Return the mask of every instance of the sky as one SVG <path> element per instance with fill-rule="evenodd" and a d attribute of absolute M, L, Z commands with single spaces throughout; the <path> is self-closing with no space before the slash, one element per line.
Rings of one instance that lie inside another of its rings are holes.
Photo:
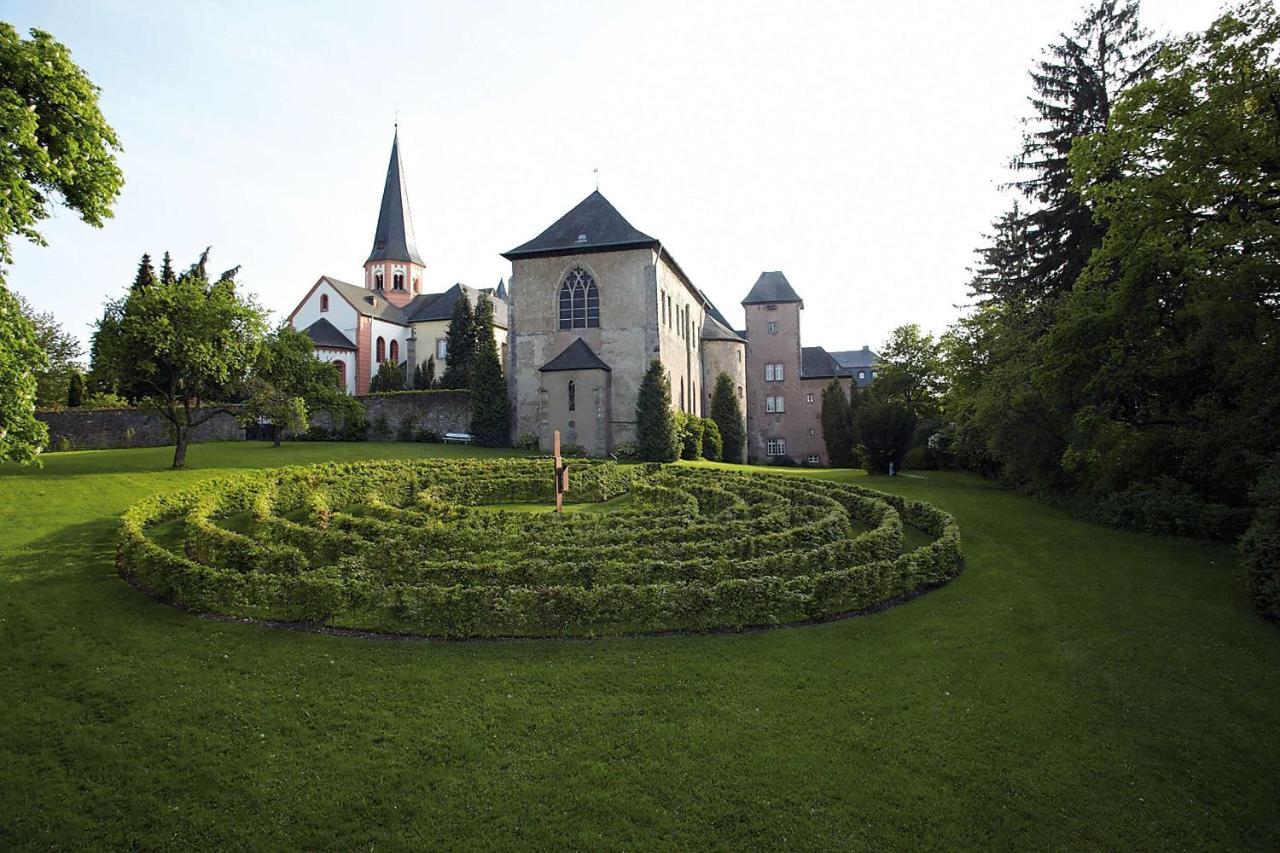
<path fill-rule="evenodd" d="M 1080 15 L 1078 0 L 845 0 L 841 2 L 449 2 L 144 2 L 132 0 L 0 0 L 0 21 L 51 32 L 101 89 L 101 110 L 122 139 L 125 185 L 111 221 L 95 230 L 64 209 L 41 226 L 48 247 L 16 242 L 9 284 L 87 342 L 104 301 L 125 290 L 144 251 L 187 266 L 209 245 L 213 271 L 241 265 L 240 282 L 281 320 L 322 274 L 358 283 L 371 243 L 397 114 L 406 183 L 429 292 L 460 282 L 487 288 L 511 272 L 501 253 L 535 236 L 597 187 L 639 229 L 659 239 L 732 322 L 741 323 L 740 303 L 762 270 L 782 270 L 805 301 L 803 343 L 835 350 L 880 345 L 894 327 L 911 322 L 939 334 L 962 313 L 974 248 L 1008 201 L 1006 164 L 1018 145 L 1030 88 L 1027 73 L 1042 48 Z M 1143 21 L 1159 35 L 1205 28 L 1219 11 L 1219 0 L 1146 0 Z"/>

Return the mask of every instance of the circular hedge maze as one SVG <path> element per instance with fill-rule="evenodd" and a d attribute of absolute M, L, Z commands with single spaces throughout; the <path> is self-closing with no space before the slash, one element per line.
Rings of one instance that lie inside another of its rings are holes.
<path fill-rule="evenodd" d="M 963 567 L 958 526 L 950 516 L 931 506 L 852 485 L 778 474 L 745 474 L 691 467 L 574 462 L 569 497 L 579 512 L 530 512 L 496 506 L 553 501 L 553 464 L 547 459 L 372 462 L 284 468 L 211 481 L 189 491 L 158 495 L 134 505 L 123 516 L 118 568 L 131 581 L 165 600 L 194 611 L 328 628 L 443 637 L 576 636 L 745 628 L 816 620 L 874 608 L 946 582 Z"/>

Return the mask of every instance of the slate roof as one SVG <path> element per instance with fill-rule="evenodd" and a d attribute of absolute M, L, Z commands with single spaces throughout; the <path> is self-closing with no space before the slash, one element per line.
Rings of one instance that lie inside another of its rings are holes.
<path fill-rule="evenodd" d="M 322 318 L 303 330 L 312 340 L 315 347 L 319 348 L 356 350 L 356 345 L 339 330 L 328 319 Z"/>
<path fill-rule="evenodd" d="M 576 338 L 563 351 L 538 369 L 542 372 L 600 369 L 606 371 L 611 371 L 610 367 L 588 346 L 582 338 Z"/>
<path fill-rule="evenodd" d="M 841 366 L 832 355 L 820 346 L 802 347 L 801 354 L 801 378 L 805 379 L 816 378 L 841 377 L 848 377 L 852 375 L 850 369 Z"/>
<path fill-rule="evenodd" d="M 879 361 L 879 355 L 865 346 L 858 350 L 839 351 L 830 353 L 841 366 L 852 369 L 865 368 L 871 368 Z"/>
<path fill-rule="evenodd" d="M 384 260 L 410 261 L 419 264 L 424 264 L 416 248 L 407 192 L 404 186 L 401 161 L 398 148 L 398 128 L 393 141 L 374 239 L 372 251 L 367 261 Z"/>
<path fill-rule="evenodd" d="M 781 271 L 767 271 L 762 273 L 748 295 L 743 299 L 741 304 L 782 303 L 803 302 Z"/>
<path fill-rule="evenodd" d="M 500 279 L 494 294 L 496 298 L 504 302 L 507 302 L 507 293 L 504 279 L 500 277 Z"/>
<path fill-rule="evenodd" d="M 401 322 L 408 323 L 450 319 L 456 302 L 464 290 L 473 307 L 481 297 L 495 299 L 494 309 L 495 325 L 506 329 L 508 325 L 508 312 L 505 300 L 498 298 L 493 290 L 478 290 L 459 283 L 441 293 L 422 295 L 407 305 L 403 311 L 405 319 Z"/>
<path fill-rule="evenodd" d="M 405 320 L 400 308 L 391 303 L 384 297 L 361 286 L 341 281 L 328 276 L 322 276 L 323 280 L 345 297 L 356 309 L 362 315 L 403 325 Z"/>
<path fill-rule="evenodd" d="M 745 339 L 730 329 L 727 324 L 719 323 L 708 305 L 709 309 L 705 317 L 701 332 L 701 340 L 714 340 L 735 341 L 745 343 Z"/>
<path fill-rule="evenodd" d="M 508 260 L 658 246 L 657 240 L 633 227 L 597 189 L 535 238 L 503 254 Z"/>

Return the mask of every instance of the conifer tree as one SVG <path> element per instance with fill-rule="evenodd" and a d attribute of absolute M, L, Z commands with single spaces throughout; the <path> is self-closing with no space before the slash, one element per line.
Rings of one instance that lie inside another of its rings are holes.
<path fill-rule="evenodd" d="M 436 368 L 433 354 L 418 365 L 415 370 L 414 387 L 419 390 L 429 389 L 435 384 L 436 376 Z"/>
<path fill-rule="evenodd" d="M 67 402 L 67 406 L 71 408 L 76 408 L 82 406 L 86 395 L 85 382 L 83 374 L 78 371 L 72 373 L 68 389 Z"/>
<path fill-rule="evenodd" d="M 505 379 L 493 331 L 494 311 L 492 300 L 483 293 L 478 300 L 474 313 L 476 351 L 473 356 L 471 395 L 471 422 L 470 431 L 478 446 L 504 446 L 509 441 L 509 404 Z"/>
<path fill-rule="evenodd" d="M 380 363 L 379 368 L 369 385 L 371 393 L 391 392 L 404 390 L 405 379 L 404 372 L 394 361 L 386 360 Z"/>
<path fill-rule="evenodd" d="M 851 421 L 849 401 L 838 379 L 833 378 L 824 388 L 821 395 L 821 406 L 820 419 L 824 441 L 830 465 L 834 467 L 850 467 L 852 463 Z"/>
<path fill-rule="evenodd" d="M 453 389 L 468 389 L 471 385 L 471 377 L 476 341 L 475 317 L 469 300 L 464 290 L 454 305 L 447 333 L 447 356 L 446 367 L 441 380 L 442 387 Z"/>
<path fill-rule="evenodd" d="M 724 462 L 739 463 L 744 461 L 745 441 L 745 425 L 736 397 L 734 382 L 727 373 L 721 372 L 717 377 L 712 393 L 710 406 L 711 418 L 717 425 L 722 441 L 722 457 Z"/>
<path fill-rule="evenodd" d="M 131 287 L 135 290 L 143 289 L 156 283 L 156 275 L 149 254 L 145 253 L 141 257 L 136 275 Z"/>
<path fill-rule="evenodd" d="M 637 427 L 637 457 L 643 461 L 672 462 L 680 456 L 681 444 L 671 406 L 671 389 L 669 379 L 660 362 L 656 359 L 651 361 L 643 379 L 638 394 L 636 413 Z"/>
<path fill-rule="evenodd" d="M 160 277 L 160 281 L 165 284 L 172 284 L 176 279 L 176 275 L 173 268 L 170 254 L 167 250 L 163 256 Z"/>

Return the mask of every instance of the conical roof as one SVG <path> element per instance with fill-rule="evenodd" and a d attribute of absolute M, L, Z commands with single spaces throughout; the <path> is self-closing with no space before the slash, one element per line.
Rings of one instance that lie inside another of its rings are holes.
<path fill-rule="evenodd" d="M 658 240 L 634 228 L 597 189 L 535 238 L 503 254 L 509 260 L 565 254 L 585 253 L 657 246 Z"/>
<path fill-rule="evenodd" d="M 393 142 L 372 250 L 366 262 L 380 260 L 407 261 L 419 264 L 423 262 L 416 248 L 407 192 L 404 185 L 402 166 L 398 148 L 398 128 Z"/>

